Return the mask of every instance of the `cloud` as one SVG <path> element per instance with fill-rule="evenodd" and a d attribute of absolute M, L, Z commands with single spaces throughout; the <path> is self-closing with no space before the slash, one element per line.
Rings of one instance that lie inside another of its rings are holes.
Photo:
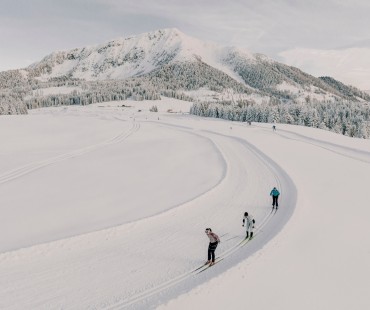
<path fill-rule="evenodd" d="M 232 0 L 227 2 L 214 0 L 195 1 L 161 0 L 146 1 L 140 0 L 132 1 L 100 0 L 110 4 L 115 12 L 128 15 L 134 13 L 159 18 L 165 18 L 173 23 L 178 28 L 187 34 L 229 45 L 236 45 L 250 49 L 256 52 L 266 53 L 272 56 L 283 50 L 297 47 L 308 48 L 319 48 L 326 49 L 351 44 L 356 41 L 369 39 L 370 19 L 368 18 L 370 11 L 370 5 L 367 0 L 356 0 L 354 5 L 342 0 L 328 0 L 324 1 L 318 0 L 306 1 L 300 0 Z"/>
<path fill-rule="evenodd" d="M 346 84 L 350 84 L 364 90 L 370 90 L 370 48 L 364 47 L 366 48 L 351 48 L 335 50 L 306 49 L 302 48 L 291 49 L 280 53 L 281 61 L 285 63 L 299 68 L 302 70 L 315 76 L 330 76 Z"/>

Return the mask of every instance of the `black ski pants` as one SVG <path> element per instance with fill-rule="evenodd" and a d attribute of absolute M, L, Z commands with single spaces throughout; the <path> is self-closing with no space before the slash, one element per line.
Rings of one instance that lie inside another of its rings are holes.
<path fill-rule="evenodd" d="M 208 260 L 211 260 L 211 258 L 213 263 L 215 260 L 215 251 L 217 247 L 218 243 L 219 242 L 215 242 L 213 243 L 209 243 L 208 252 Z"/>
<path fill-rule="evenodd" d="M 272 205 L 278 207 L 278 197 L 280 196 L 272 196 L 273 200 L 273 201 Z"/>

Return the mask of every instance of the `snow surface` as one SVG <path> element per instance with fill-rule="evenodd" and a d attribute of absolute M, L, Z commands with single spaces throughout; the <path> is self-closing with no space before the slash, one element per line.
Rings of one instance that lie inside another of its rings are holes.
<path fill-rule="evenodd" d="M 26 116 L 3 116 L 0 120 L 0 186 L 2 216 L 0 226 L 0 309 L 164 309 L 240 308 L 269 309 L 370 309 L 370 238 L 368 196 L 368 186 L 370 179 L 370 141 L 346 137 L 317 129 L 277 124 L 277 131 L 273 132 L 270 124 L 246 124 L 196 117 L 185 114 L 191 104 L 178 100 L 166 99 L 162 101 L 102 103 L 83 107 L 74 106 L 33 110 Z M 208 242 L 204 227 L 211 227 L 222 239 L 215 253 L 224 259 L 213 267 L 198 274 L 192 270 L 204 264 Z M 257 223 L 255 238 L 240 247 L 243 237 L 242 216 L 245 211 L 252 213 Z M 274 185 L 281 190 L 280 207 L 276 214 L 272 214 L 269 193 Z M 158 105 L 159 113 L 148 112 L 152 105 Z M 170 106 L 175 113 L 166 113 Z"/>

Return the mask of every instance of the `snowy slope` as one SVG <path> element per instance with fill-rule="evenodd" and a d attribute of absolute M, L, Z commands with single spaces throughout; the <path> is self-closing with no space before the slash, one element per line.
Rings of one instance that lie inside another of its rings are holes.
<path fill-rule="evenodd" d="M 243 301 L 247 300 L 248 306 L 254 309 L 368 309 L 370 304 L 367 294 L 370 286 L 369 275 L 370 265 L 369 228 L 367 221 L 369 212 L 366 194 L 369 180 L 370 149 L 368 141 L 350 139 L 317 130 L 280 125 L 273 144 L 266 134 L 245 134 L 246 138 L 266 153 L 273 154 L 275 160 L 282 165 L 293 179 L 298 189 L 298 199 L 295 213 L 282 232 L 264 249 L 226 273 L 157 309 L 183 309 L 208 307 L 218 309 L 224 309 L 233 305 L 243 305 Z"/>
<path fill-rule="evenodd" d="M 234 47 L 226 47 L 192 38 L 175 28 L 169 28 L 141 34 L 133 37 L 117 39 L 100 45 L 78 48 L 72 50 L 55 52 L 25 69 L 30 77 L 34 77 L 41 81 L 47 81 L 54 78 L 67 79 L 97 80 L 124 79 L 135 77 L 147 77 L 156 88 L 173 89 L 184 91 L 197 90 L 207 84 L 209 89 L 219 93 L 230 89 L 238 89 L 238 97 L 245 100 L 266 100 L 265 96 L 276 97 L 282 100 L 294 100 L 304 103 L 307 96 L 320 101 L 331 101 L 339 98 L 354 99 L 347 91 L 335 88 L 329 83 L 303 72 L 296 68 L 288 66 L 273 60 L 262 54 L 253 54 L 248 51 Z M 369 96 L 359 91 L 359 99 L 369 100 Z M 207 80 L 217 79 L 216 83 L 208 85 Z M 221 100 L 225 99 L 223 94 L 218 94 L 216 99 Z M 194 99 L 206 99 L 200 94 L 194 96 Z M 193 81 L 200 78 L 200 86 Z M 258 98 L 245 95 L 254 93 Z M 232 83 L 224 81 L 231 78 Z"/>
<path fill-rule="evenodd" d="M 0 272 L 0 309 L 159 309 L 244 308 L 246 304 L 255 309 L 367 309 L 370 305 L 368 298 L 370 259 L 367 190 L 370 179 L 370 146 L 368 140 L 353 139 L 316 129 L 278 124 L 276 133 L 269 124 L 249 125 L 215 119 L 205 119 L 181 113 L 150 113 L 151 102 L 130 102 L 131 107 L 122 107 L 122 102 L 85 106 L 34 110 L 27 116 L 4 117 L 0 125 L 1 150 L 0 185 L 2 200 Z M 204 227 L 210 227 L 221 236 L 221 243 L 215 253 L 225 259 L 200 274 L 192 271 L 205 261 L 208 240 L 204 233 Z M 257 221 L 256 237 L 243 246 L 238 245 L 244 234 L 241 219 L 245 211 L 252 213 Z M 271 214 L 270 190 L 274 185 L 281 189 L 280 208 L 276 214 Z M 187 111 L 189 103 L 168 99 L 163 103 L 175 111 Z"/>
<path fill-rule="evenodd" d="M 46 57 L 40 62 L 30 66 L 31 71 L 36 75 L 40 74 L 41 79 L 63 76 L 70 76 L 77 78 L 89 80 L 100 79 L 122 79 L 134 76 L 146 74 L 167 64 L 177 62 L 193 62 L 197 60 L 201 60 L 216 68 L 221 70 L 235 78 L 240 80 L 240 77 L 226 66 L 222 64 L 221 60 L 228 52 L 228 48 L 224 48 L 211 43 L 206 43 L 186 35 L 175 28 L 170 29 L 165 29 L 143 34 L 133 37 L 117 39 L 101 45 L 74 49 L 75 50 L 56 52 Z M 244 53 L 244 56 L 254 59 L 253 55 Z"/>
<path fill-rule="evenodd" d="M 0 114 L 27 113 L 27 108 L 34 108 L 48 106 L 76 104 L 88 104 L 102 101 L 131 99 L 135 100 L 150 99 L 155 100 L 165 96 L 198 102 L 221 102 L 229 104 L 280 103 L 335 102 L 342 100 L 357 101 L 370 101 L 370 95 L 353 87 L 348 86 L 328 76 L 317 78 L 298 69 L 275 61 L 263 55 L 234 47 L 226 47 L 189 37 L 176 28 L 155 31 L 128 38 L 120 38 L 103 44 L 55 52 L 27 68 L 0 72 L 0 88 L 5 95 L 0 101 Z"/>

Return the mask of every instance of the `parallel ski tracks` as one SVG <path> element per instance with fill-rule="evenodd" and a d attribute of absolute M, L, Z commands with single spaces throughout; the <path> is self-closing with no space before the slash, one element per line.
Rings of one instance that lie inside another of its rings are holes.
<path fill-rule="evenodd" d="M 0 184 L 2 184 L 18 178 L 32 172 L 50 165 L 54 164 L 73 158 L 83 155 L 103 147 L 119 143 L 121 142 L 140 129 L 140 123 L 134 122 L 128 130 L 122 132 L 116 136 L 104 142 L 79 149 L 63 154 L 50 158 L 43 160 L 34 162 L 6 172 L 0 175 Z"/>
<path fill-rule="evenodd" d="M 174 278 L 160 284 L 150 289 L 146 290 L 118 303 L 109 306 L 103 309 L 109 310 L 116 309 L 122 309 L 128 307 L 146 299 L 189 278 L 197 275 L 205 271 L 212 266 L 206 265 L 202 265 Z M 252 239 L 244 238 L 237 243 L 232 247 L 222 253 L 216 258 L 215 263 L 216 264 L 220 262 L 234 253 L 239 250 L 257 237 L 262 232 L 262 228 L 269 222 L 276 213 L 276 209 L 269 212 L 263 219 L 260 225 L 256 228 L 254 236 Z"/>
<path fill-rule="evenodd" d="M 138 293 L 120 301 L 103 308 L 107 310 L 120 309 L 124 309 L 131 306 L 134 306 L 135 304 L 145 300 L 169 288 L 201 273 L 206 271 L 208 268 L 212 268 L 208 265 L 202 265 L 197 267 L 174 278 L 168 280 L 154 287 Z M 220 254 L 215 261 L 216 264 L 222 261 L 236 252 L 253 240 L 259 236 L 263 232 L 262 228 L 263 229 L 276 214 L 277 210 L 271 208 L 271 209 L 260 222 L 255 231 L 253 239 L 243 238 L 233 246 Z M 274 170 L 266 160 L 255 150 L 246 145 L 246 147 L 256 155 L 256 157 L 263 161 L 267 167 L 269 167 L 272 171 Z M 274 173 L 275 182 L 278 187 L 281 187 L 280 181 L 276 174 Z M 218 134 L 217 133 L 210 131 L 206 131 L 214 134 Z M 238 138 L 234 139 L 240 141 Z M 220 134 L 222 136 L 226 136 L 221 134 Z M 229 138 L 234 138 L 229 136 Z"/>
<path fill-rule="evenodd" d="M 295 140 L 300 142 L 318 147 L 342 156 L 356 160 L 361 162 L 370 163 L 370 152 L 359 149 L 344 146 L 336 144 L 331 142 L 310 137 L 287 130 L 283 129 L 279 129 L 279 132 L 274 133 L 286 139 Z"/>

